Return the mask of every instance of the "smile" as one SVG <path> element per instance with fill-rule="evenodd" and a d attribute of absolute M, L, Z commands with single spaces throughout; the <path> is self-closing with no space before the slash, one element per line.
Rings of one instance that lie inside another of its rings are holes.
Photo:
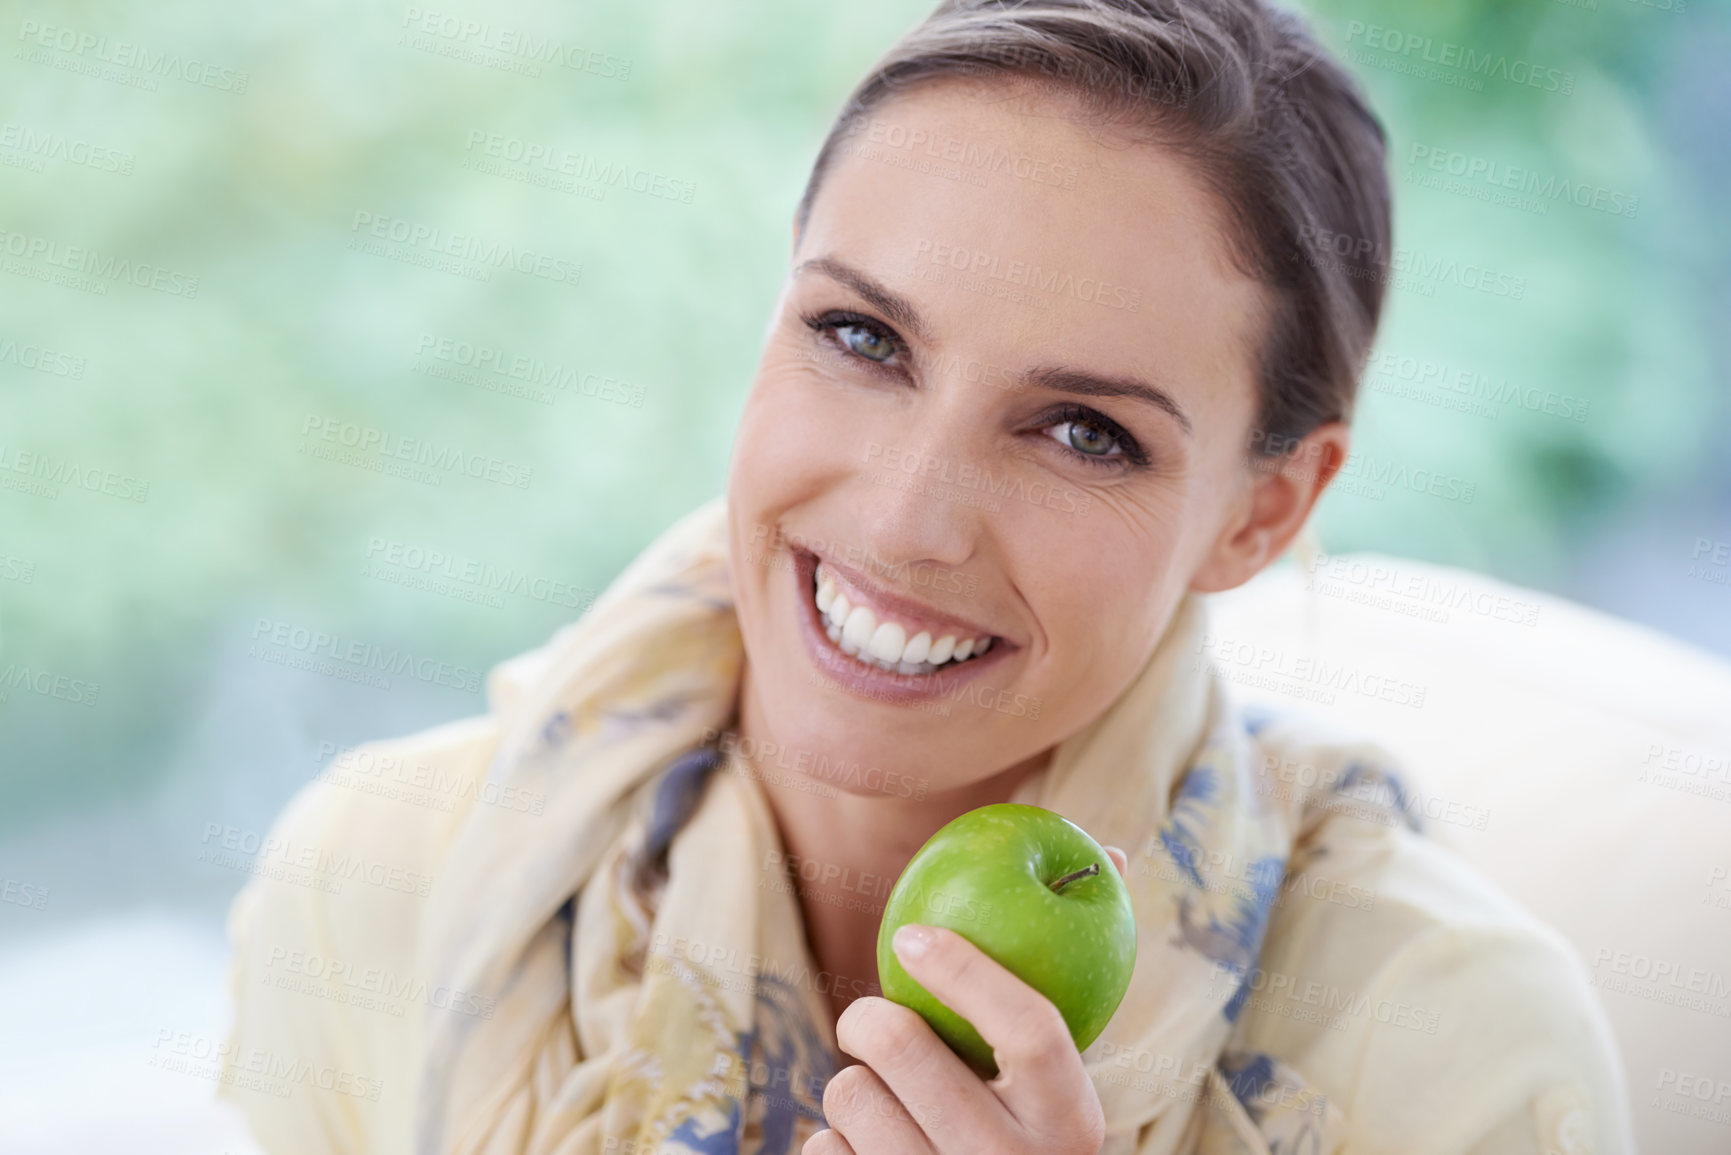
<path fill-rule="evenodd" d="M 826 635 L 843 653 L 887 671 L 922 677 L 986 653 L 994 641 L 991 635 L 961 634 L 940 624 L 928 627 L 924 623 L 899 620 L 893 611 L 875 607 L 854 587 L 844 587 L 820 561 L 814 572 L 814 604 L 826 623 Z"/>
<path fill-rule="evenodd" d="M 1020 648 L 1003 637 L 884 588 L 846 566 L 797 548 L 792 569 L 801 606 L 797 615 L 808 654 L 826 678 L 859 697 L 892 704 L 914 704 L 955 694 L 960 686 L 1010 658 Z"/>

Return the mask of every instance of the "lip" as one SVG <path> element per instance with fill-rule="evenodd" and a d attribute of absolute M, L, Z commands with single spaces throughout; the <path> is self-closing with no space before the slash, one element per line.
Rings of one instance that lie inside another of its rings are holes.
<path fill-rule="evenodd" d="M 898 614 L 907 622 L 946 627 L 955 631 L 958 637 L 993 637 L 993 645 L 1008 644 L 1008 640 L 973 621 L 936 610 L 914 599 L 897 594 L 853 568 L 821 554 L 811 553 L 815 564 L 820 561 L 827 570 L 834 573 L 855 589 L 865 594 L 873 604 Z"/>
<path fill-rule="evenodd" d="M 792 573 L 799 605 L 800 631 L 812 662 L 827 679 L 860 698 L 894 705 L 922 703 L 953 696 L 958 688 L 1005 661 L 1020 648 L 1000 636 L 951 615 L 939 614 L 909 599 L 893 595 L 868 581 L 860 580 L 855 571 L 809 551 L 794 548 Z M 867 593 L 885 609 L 900 610 L 914 620 L 945 623 L 970 632 L 968 636 L 992 636 L 994 640 L 986 654 L 940 672 L 926 675 L 905 675 L 870 667 L 841 652 L 830 642 L 810 592 L 818 563 L 832 567 Z"/>

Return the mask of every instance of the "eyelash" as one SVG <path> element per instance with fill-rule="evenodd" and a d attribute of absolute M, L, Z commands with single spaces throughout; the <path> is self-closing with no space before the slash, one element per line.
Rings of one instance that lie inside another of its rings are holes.
<path fill-rule="evenodd" d="M 838 328 L 855 327 L 863 329 L 893 346 L 894 355 L 905 358 L 908 353 L 907 347 L 898 334 L 871 318 L 854 312 L 830 310 L 826 312 L 802 315 L 803 322 L 819 337 L 830 333 L 830 346 L 844 356 L 877 369 L 886 369 L 891 367 L 889 362 L 874 362 L 855 353 L 833 335 Z"/>
<path fill-rule="evenodd" d="M 1043 431 L 1053 425 L 1073 422 L 1097 427 L 1113 438 L 1121 452 L 1121 456 L 1085 454 L 1059 442 L 1068 453 L 1097 468 L 1122 468 L 1115 462 L 1128 461 L 1132 467 L 1141 468 L 1149 465 L 1149 456 L 1131 434 L 1099 411 L 1079 404 L 1067 403 L 1041 416 L 1039 428 Z"/>
<path fill-rule="evenodd" d="M 1092 425 L 1106 432 L 1119 445 L 1120 455 L 1086 454 L 1058 441 L 1063 452 L 1093 468 L 1121 469 L 1124 461 L 1136 469 L 1149 465 L 1150 457 L 1129 432 L 1097 410 L 1075 403 L 1066 403 L 1042 414 L 1037 427 L 1042 433 L 1054 425 L 1070 422 Z M 802 314 L 801 320 L 821 340 L 826 339 L 831 349 L 852 361 L 861 363 L 871 371 L 888 371 L 894 367 L 891 362 L 875 362 L 852 351 L 834 335 L 837 329 L 851 327 L 860 328 L 891 344 L 894 356 L 906 360 L 908 348 L 898 334 L 869 317 L 855 312 L 831 310 L 819 313 Z"/>

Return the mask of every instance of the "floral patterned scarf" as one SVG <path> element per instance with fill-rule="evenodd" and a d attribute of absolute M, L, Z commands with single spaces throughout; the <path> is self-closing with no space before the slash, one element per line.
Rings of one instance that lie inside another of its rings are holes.
<path fill-rule="evenodd" d="M 543 814 L 530 818 L 504 807 L 477 807 L 465 818 L 430 896 L 421 963 L 437 982 L 496 1001 L 492 1017 L 438 1015 L 428 1022 L 415 1132 L 423 1155 L 644 1155 L 792 1155 L 820 1127 L 824 1082 L 851 1059 L 837 1052 L 822 993 L 832 981 L 811 963 L 793 890 L 773 884 L 777 832 L 759 783 L 716 739 L 731 724 L 744 654 L 731 597 L 724 504 L 717 498 L 672 526 L 619 577 L 589 612 L 545 647 L 496 669 L 492 693 L 513 707 L 489 781 L 546 796 Z M 1012 800 L 1051 808 L 1126 851 L 1140 946 L 1132 985 L 1106 1032 L 1084 1055 L 1106 1113 L 1108 1153 L 1332 1151 L 1345 1127 L 1338 1109 L 1277 1058 L 1236 1049 L 1232 1042 L 1283 874 L 1327 809 L 1327 797 L 1269 785 L 1251 725 L 1234 710 L 1206 659 L 1202 608 L 1187 598 L 1143 671 L 1095 721 L 1058 745 L 1048 768 L 1024 781 Z M 1359 765 L 1320 780 L 1381 773 Z"/>

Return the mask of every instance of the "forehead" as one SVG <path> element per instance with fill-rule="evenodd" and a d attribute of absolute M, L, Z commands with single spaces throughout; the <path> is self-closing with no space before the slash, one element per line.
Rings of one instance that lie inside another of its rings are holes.
<path fill-rule="evenodd" d="M 836 151 L 799 242 L 799 257 L 836 254 L 914 300 L 1002 339 L 1060 339 L 1128 369 L 1156 362 L 1162 370 L 1252 381 L 1265 289 L 1234 266 L 1224 232 L 1225 215 L 1186 159 L 1090 118 L 1073 94 L 1027 83 L 946 79 L 921 84 L 882 103 L 855 124 Z"/>

